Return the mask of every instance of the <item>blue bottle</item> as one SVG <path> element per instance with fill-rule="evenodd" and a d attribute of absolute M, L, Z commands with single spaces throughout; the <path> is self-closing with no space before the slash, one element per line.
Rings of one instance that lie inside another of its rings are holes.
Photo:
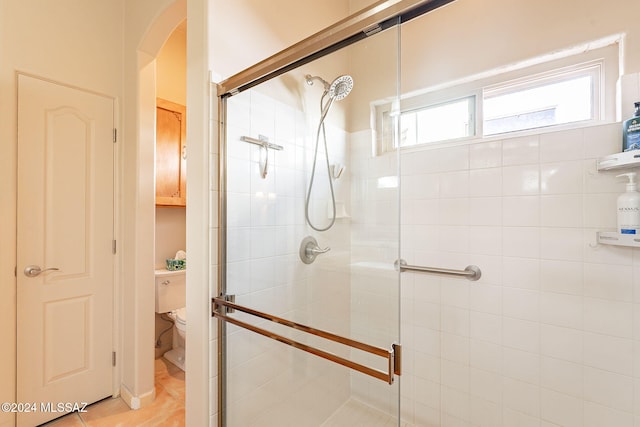
<path fill-rule="evenodd" d="M 633 117 L 623 122 L 623 151 L 629 151 L 636 150 L 640 149 L 640 102 L 635 102 L 635 112 Z"/>

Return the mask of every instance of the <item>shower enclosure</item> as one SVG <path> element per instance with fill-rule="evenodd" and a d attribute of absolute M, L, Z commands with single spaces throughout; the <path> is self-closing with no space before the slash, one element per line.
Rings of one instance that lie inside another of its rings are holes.
<path fill-rule="evenodd" d="M 278 55 L 235 77 L 220 85 L 221 159 L 221 295 L 213 300 L 213 315 L 219 319 L 220 426 L 352 426 L 356 421 L 368 426 L 400 425 L 401 336 L 400 331 L 400 266 L 393 263 L 400 258 L 400 178 L 398 150 L 384 150 L 398 138 L 397 118 L 393 111 L 399 104 L 399 31 L 401 22 L 447 2 L 384 2 L 364 11 L 357 18 L 340 22 L 325 36 L 309 39 L 280 54 L 285 57 L 280 68 L 272 64 L 278 60 Z M 354 32 L 355 24 L 365 26 Z"/>

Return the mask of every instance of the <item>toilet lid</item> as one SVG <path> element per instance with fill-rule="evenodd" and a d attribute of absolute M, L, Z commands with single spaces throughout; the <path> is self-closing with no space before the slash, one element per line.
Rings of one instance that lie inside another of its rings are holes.
<path fill-rule="evenodd" d="M 186 325 L 186 312 L 185 308 L 181 308 L 177 310 L 176 311 L 176 322 L 181 324 Z"/>

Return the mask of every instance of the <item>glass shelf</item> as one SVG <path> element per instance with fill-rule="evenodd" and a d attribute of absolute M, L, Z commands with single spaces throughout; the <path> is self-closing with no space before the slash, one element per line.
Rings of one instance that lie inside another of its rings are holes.
<path fill-rule="evenodd" d="M 620 234 L 615 231 L 598 231 L 597 234 L 597 242 L 601 244 L 634 247 L 640 247 L 640 235 L 626 235 Z"/>
<path fill-rule="evenodd" d="M 597 159 L 597 170 L 600 171 L 616 170 L 618 169 L 640 167 L 640 150 L 635 150 L 633 151 L 617 153 Z"/>

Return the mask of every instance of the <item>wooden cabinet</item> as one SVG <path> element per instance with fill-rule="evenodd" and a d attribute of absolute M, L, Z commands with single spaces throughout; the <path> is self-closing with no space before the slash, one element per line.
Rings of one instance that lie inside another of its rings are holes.
<path fill-rule="evenodd" d="M 186 206 L 186 107 L 181 105 L 157 98 L 156 111 L 156 206 Z"/>

